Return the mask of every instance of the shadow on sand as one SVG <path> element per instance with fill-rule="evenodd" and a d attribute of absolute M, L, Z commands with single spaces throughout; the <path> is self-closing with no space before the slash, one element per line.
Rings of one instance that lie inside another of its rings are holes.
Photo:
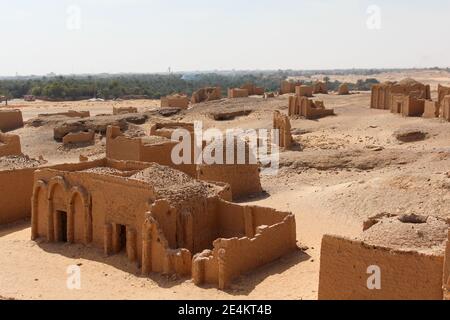
<path fill-rule="evenodd" d="M 192 280 L 188 277 L 169 276 L 156 273 L 153 273 L 148 276 L 143 276 L 137 264 L 130 262 L 126 256 L 125 252 L 110 256 L 105 256 L 102 251 L 97 248 L 75 244 L 59 243 L 49 243 L 40 238 L 37 242 L 39 247 L 43 250 L 48 253 L 61 255 L 70 259 L 79 260 L 88 260 L 107 265 L 126 273 L 132 274 L 138 278 L 143 279 L 149 279 L 156 283 L 160 288 L 172 288 Z M 302 262 L 308 261 L 311 257 L 299 249 L 294 252 L 271 263 L 253 271 L 248 275 L 241 276 L 233 281 L 231 287 L 224 291 L 231 295 L 249 295 L 255 288 L 260 283 L 266 278 L 275 274 L 279 274 Z M 212 289 L 217 290 L 217 286 L 209 285 L 200 287 L 204 289 Z M 105 272 L 101 272 L 98 276 L 106 277 L 109 275 Z M 74 264 L 78 263 L 74 260 Z"/>
<path fill-rule="evenodd" d="M 25 219 L 9 224 L 7 224 L 0 226 L 0 238 L 6 236 L 10 234 L 24 230 L 31 227 L 31 223 L 30 219 Z M 31 238 L 31 234 L 30 232 L 30 236 Z"/>
<path fill-rule="evenodd" d="M 79 260 L 88 260 L 107 265 L 126 273 L 131 274 L 141 279 L 149 279 L 155 282 L 160 288 L 171 288 L 181 284 L 190 279 L 186 278 L 181 278 L 174 276 L 170 276 L 153 273 L 148 276 L 143 276 L 139 267 L 137 264 L 129 261 L 124 251 L 115 255 L 107 256 L 100 249 L 90 246 L 86 246 L 78 244 L 60 243 L 49 243 L 43 239 L 38 239 L 37 244 L 43 250 L 48 253 L 60 255 L 70 259 Z M 109 275 L 105 272 L 101 272 L 98 277 L 106 277 Z M 78 262 L 74 261 L 74 265 Z"/>
<path fill-rule="evenodd" d="M 283 257 L 268 264 L 254 270 L 233 280 L 229 289 L 223 291 L 233 296 L 247 296 L 262 282 L 267 278 L 276 274 L 280 274 L 296 265 L 310 260 L 312 257 L 299 249 L 294 252 Z M 201 288 L 215 290 L 216 286 L 209 285 L 207 286 L 200 286 Z"/>

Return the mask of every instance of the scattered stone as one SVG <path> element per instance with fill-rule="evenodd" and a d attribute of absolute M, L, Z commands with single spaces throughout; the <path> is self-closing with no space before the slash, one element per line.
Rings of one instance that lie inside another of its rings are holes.
<path fill-rule="evenodd" d="M 421 141 L 426 139 L 428 135 L 428 133 L 423 131 L 419 129 L 402 129 L 394 132 L 394 137 L 398 140 L 402 142 L 408 143 L 411 142 Z"/>
<path fill-rule="evenodd" d="M 182 109 L 180 108 L 163 108 L 159 110 L 158 111 L 158 112 L 161 116 L 166 117 L 170 117 L 176 115 L 181 112 Z"/>

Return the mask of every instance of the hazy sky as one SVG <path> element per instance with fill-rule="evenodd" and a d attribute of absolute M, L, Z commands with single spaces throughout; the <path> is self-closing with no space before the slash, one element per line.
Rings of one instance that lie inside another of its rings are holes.
<path fill-rule="evenodd" d="M 359 0 L 144 0 L 0 0 L 0 38 L 2 42 L 0 53 L 0 75 L 62 73 L 165 72 L 170 67 L 175 71 L 250 69 L 309 69 L 399 67 L 449 67 L 450 1 L 446 0 Z"/>

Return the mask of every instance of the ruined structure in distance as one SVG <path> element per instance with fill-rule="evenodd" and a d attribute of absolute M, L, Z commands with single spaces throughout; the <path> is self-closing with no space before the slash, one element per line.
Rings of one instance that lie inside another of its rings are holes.
<path fill-rule="evenodd" d="M 334 109 L 326 109 L 322 101 L 315 101 L 311 100 L 306 97 L 296 96 L 289 96 L 289 116 L 299 116 L 303 117 L 307 119 L 315 119 L 324 117 L 334 115 Z"/>
<path fill-rule="evenodd" d="M 139 110 L 135 107 L 113 107 L 113 115 L 129 114 L 133 113 L 137 113 L 138 111 Z"/>
<path fill-rule="evenodd" d="M 372 86 L 371 102 L 371 108 L 378 109 L 393 110 L 393 106 L 392 95 L 397 94 L 416 97 L 416 99 L 427 100 L 431 100 L 431 94 L 429 85 L 425 85 L 416 81 L 412 79 L 405 79 L 399 82 L 386 82 L 381 84 L 377 84 Z"/>
<path fill-rule="evenodd" d="M 274 129 L 278 130 L 279 138 L 279 144 L 280 148 L 289 149 L 290 149 L 293 143 L 293 139 L 291 131 L 291 124 L 288 116 L 281 113 L 280 111 L 276 110 L 275 112 L 274 110 L 273 121 L 273 129 Z"/>
<path fill-rule="evenodd" d="M 299 82 L 287 81 L 287 80 L 281 82 L 280 94 L 286 94 L 295 93 L 296 87 L 301 85 L 301 83 Z"/>
<path fill-rule="evenodd" d="M 249 92 L 247 89 L 235 88 L 232 88 L 228 89 L 228 97 L 229 99 L 238 98 L 245 98 L 249 96 Z"/>
<path fill-rule="evenodd" d="M 186 95 L 176 94 L 168 96 L 161 98 L 161 108 L 173 108 L 188 109 L 190 100 Z"/>
<path fill-rule="evenodd" d="M 350 94 L 350 92 L 348 84 L 344 83 L 345 84 L 341 84 L 338 89 L 338 95 L 346 95 Z"/>
<path fill-rule="evenodd" d="M 191 99 L 191 104 L 195 104 L 203 102 L 207 102 L 216 100 L 220 100 L 222 97 L 222 92 L 220 87 L 205 87 L 207 88 L 202 88 L 194 92 Z"/>
<path fill-rule="evenodd" d="M 8 109 L 6 110 L 0 110 L 0 131 L 5 132 L 14 130 L 23 127 L 24 123 L 23 122 L 22 112 L 19 110 L 12 109 Z"/>
<path fill-rule="evenodd" d="M 314 87 L 305 85 L 295 86 L 295 94 L 300 97 L 313 97 L 313 88 Z"/>
<path fill-rule="evenodd" d="M 17 135 L 9 134 L 5 134 L 0 131 L 0 157 L 10 156 L 17 155 L 21 155 L 22 153 L 21 148 L 20 137 Z"/>
<path fill-rule="evenodd" d="M 247 83 L 240 87 L 240 89 L 244 89 L 248 91 L 248 95 L 250 96 L 255 95 L 264 95 L 265 89 L 261 87 L 258 87 L 251 83 Z"/>
<path fill-rule="evenodd" d="M 313 85 L 313 93 L 316 94 L 328 94 L 328 91 L 326 83 L 320 81 L 316 81 Z"/>

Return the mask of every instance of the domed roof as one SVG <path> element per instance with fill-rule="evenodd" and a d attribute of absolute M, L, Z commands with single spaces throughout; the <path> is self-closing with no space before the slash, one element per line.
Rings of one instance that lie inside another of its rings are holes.
<path fill-rule="evenodd" d="M 434 253 L 441 254 L 445 249 L 445 244 L 448 237 L 449 226 L 446 221 L 439 218 L 413 215 L 404 215 L 406 216 L 392 217 L 382 219 L 377 223 L 365 231 L 362 235 L 361 240 L 370 245 L 376 245 L 390 248 L 398 250 L 411 250 L 428 253 Z"/>
<path fill-rule="evenodd" d="M 402 80 L 398 83 L 401 85 L 407 86 L 411 86 L 419 84 L 421 85 L 421 83 L 411 78 L 406 78 Z"/>

